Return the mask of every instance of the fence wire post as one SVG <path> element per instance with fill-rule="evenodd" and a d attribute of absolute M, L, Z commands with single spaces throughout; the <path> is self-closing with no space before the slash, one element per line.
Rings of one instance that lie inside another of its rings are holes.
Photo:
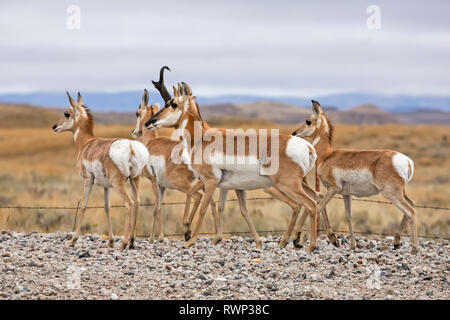
<path fill-rule="evenodd" d="M 79 198 L 77 205 L 75 215 L 73 226 L 73 230 L 72 232 L 76 231 L 75 230 L 75 228 L 77 220 L 77 216 L 79 208 L 80 202 L 81 201 Z"/>

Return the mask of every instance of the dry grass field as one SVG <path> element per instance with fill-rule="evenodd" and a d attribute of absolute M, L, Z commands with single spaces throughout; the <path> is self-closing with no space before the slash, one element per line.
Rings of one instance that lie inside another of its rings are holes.
<path fill-rule="evenodd" d="M 82 180 L 75 170 L 75 153 L 72 134 L 68 133 L 56 134 L 51 131 L 52 122 L 45 127 L 28 129 L 0 127 L 0 206 L 75 206 L 82 193 Z M 410 196 L 419 204 L 450 207 L 450 126 L 423 126 L 389 125 L 375 126 L 336 125 L 334 147 L 393 149 L 405 153 L 415 161 L 415 175 L 407 190 Z M 0 209 L 0 229 L 28 232 L 34 230 L 42 232 L 71 231 L 75 210 L 28 209 Z M 400 221 L 402 214 L 391 205 L 353 201 L 354 229 L 359 231 L 392 233 Z M 258 230 L 269 230 L 284 229 L 287 225 L 290 214 L 290 208 L 277 201 L 258 200 L 248 202 L 249 211 Z M 450 212 L 427 209 L 417 209 L 418 217 L 419 234 L 450 237 Z M 164 229 L 166 234 L 182 232 L 181 220 L 183 205 L 167 205 L 163 207 Z M 105 215 L 102 209 L 91 209 L 87 213 L 83 227 L 83 232 L 103 234 L 107 232 Z M 249 231 L 239 212 L 236 202 L 228 202 L 224 218 L 224 231 Z M 335 199 L 327 206 L 332 226 L 336 230 L 347 230 L 345 219 L 343 200 Z M 293 132 L 294 126 L 282 126 L 265 122 L 252 122 L 236 120 L 225 123 L 213 123 L 214 125 L 241 128 L 257 127 L 266 128 L 280 128 L 280 132 L 287 133 Z M 133 125 L 98 125 L 95 131 L 98 136 L 111 137 L 130 137 Z M 140 212 L 138 223 L 138 234 L 148 234 L 152 223 L 152 207 L 143 207 Z M 116 234 L 122 234 L 126 210 L 115 207 L 112 211 L 113 229 Z M 141 198 L 143 203 L 148 203 L 153 201 L 150 183 L 143 180 Z M 103 205 L 103 188 L 95 187 L 89 205 Z M 184 201 L 184 195 L 176 191 L 169 190 L 164 201 Z M 203 227 L 204 232 L 213 231 L 211 216 L 208 212 L 206 222 Z M 266 196 L 262 191 L 250 191 L 247 196 L 252 197 Z M 122 204 L 118 195 L 113 192 L 111 204 Z M 168 135 L 171 130 L 166 130 L 161 133 Z M 234 193 L 230 192 L 229 198 L 235 198 Z M 380 195 L 372 198 L 383 200 Z"/>

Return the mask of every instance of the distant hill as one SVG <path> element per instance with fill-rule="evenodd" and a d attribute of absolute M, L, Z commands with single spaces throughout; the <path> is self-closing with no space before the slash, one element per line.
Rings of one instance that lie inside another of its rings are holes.
<path fill-rule="evenodd" d="M 401 123 L 410 124 L 429 124 L 450 125 L 450 112 L 445 112 L 438 110 L 417 110 L 410 112 L 404 112 L 395 114 L 396 119 Z"/>
<path fill-rule="evenodd" d="M 450 111 L 450 96 L 432 96 L 388 95 L 367 93 L 352 92 L 348 93 L 309 97 L 268 97 L 252 95 L 228 95 L 213 97 L 198 96 L 197 102 L 202 106 L 222 104 L 230 104 L 234 105 L 251 104 L 263 101 L 274 103 L 281 103 L 296 107 L 301 106 L 309 106 L 311 99 L 318 100 L 321 104 L 341 110 L 347 109 L 358 105 L 373 104 L 385 111 L 399 113 L 413 111 L 420 109 L 429 109 L 446 111 Z M 82 92 L 84 100 L 93 111 L 135 112 L 140 102 L 144 87 L 140 90 L 110 93 L 108 92 Z M 7 103 L 26 104 L 49 107 L 64 107 L 68 105 L 67 97 L 64 92 L 35 92 L 37 93 L 19 94 L 0 94 L 0 101 Z M 149 90 L 151 103 L 162 102 L 160 95 L 148 84 L 146 85 Z M 75 89 L 70 92 L 76 94 Z"/>
<path fill-rule="evenodd" d="M 395 114 L 384 111 L 374 105 L 365 104 L 346 110 L 340 111 L 336 110 L 332 111 L 328 111 L 327 113 L 331 120 L 337 123 L 348 124 L 377 124 L 398 123 L 399 121 Z"/>
<path fill-rule="evenodd" d="M 0 128 L 14 128 L 23 127 L 32 128 L 48 126 L 52 125 L 63 115 L 58 115 L 55 110 L 50 110 L 45 108 L 41 108 L 29 105 L 7 104 L 0 103 Z"/>
<path fill-rule="evenodd" d="M 333 122 L 345 124 L 383 124 L 394 123 L 417 124 L 439 124 L 450 125 L 450 112 L 446 112 L 434 110 L 422 110 L 411 112 L 394 113 L 385 111 L 378 107 L 372 104 L 363 104 L 350 109 L 342 110 L 322 104 L 323 107 L 327 114 Z M 311 107 L 297 107 L 283 103 L 268 101 L 259 101 L 247 104 L 224 104 L 201 106 L 201 110 L 202 114 L 205 119 L 229 118 L 254 119 L 260 119 L 283 124 L 297 124 L 304 121 L 311 113 Z"/>
<path fill-rule="evenodd" d="M 220 104 L 201 107 L 202 115 L 206 118 L 222 117 L 235 118 L 239 118 L 260 119 L 278 123 L 294 123 L 298 122 L 298 119 L 307 115 L 309 111 L 305 108 L 297 107 L 282 103 L 269 101 L 259 101 L 254 103 L 233 105 L 234 104 Z"/>
<path fill-rule="evenodd" d="M 282 103 L 267 101 L 259 101 L 247 104 L 221 104 L 205 106 L 200 106 L 201 115 L 212 124 L 231 123 L 242 123 L 247 119 L 253 121 L 257 120 L 261 123 L 298 124 L 304 122 L 311 113 L 311 107 L 297 107 Z M 327 114 L 333 122 L 345 124 L 384 124 L 393 123 L 416 124 L 431 124 L 450 125 L 450 113 L 436 110 L 419 110 L 411 112 L 393 113 L 387 112 L 374 105 L 364 104 L 350 109 L 342 110 L 322 105 Z M 63 116 L 64 108 L 46 108 L 27 105 L 0 103 L 0 128 L 35 127 L 51 126 Z M 106 124 L 123 124 L 134 125 L 136 121 L 135 112 L 103 112 L 93 111 L 95 123 Z"/>
<path fill-rule="evenodd" d="M 0 103 L 0 128 L 15 128 L 24 127 L 31 128 L 44 127 L 48 126 L 50 128 L 60 119 L 63 117 L 64 108 L 45 108 L 28 105 Z M 100 112 L 92 112 L 96 123 L 109 124 L 136 124 L 136 118 L 135 113 Z"/>

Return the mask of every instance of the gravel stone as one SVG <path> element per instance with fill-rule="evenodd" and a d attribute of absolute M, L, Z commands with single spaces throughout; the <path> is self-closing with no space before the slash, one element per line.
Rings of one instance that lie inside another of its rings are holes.
<path fill-rule="evenodd" d="M 443 299 L 450 300 L 450 242 L 446 240 L 420 241 L 418 254 L 410 255 L 411 246 L 407 237 L 402 238 L 402 245 L 398 250 L 393 250 L 393 238 L 372 239 L 358 237 L 359 248 L 352 252 L 348 238 L 338 235 L 341 246 L 337 248 L 327 242 L 326 236 L 318 239 L 319 250 L 313 253 L 307 253 L 304 248 L 295 250 L 290 242 L 283 250 L 278 247 L 279 236 L 261 237 L 264 250 L 257 250 L 251 238 L 234 236 L 214 246 L 209 238 L 200 238 L 193 247 L 185 250 L 183 241 L 165 239 L 161 242 L 152 242 L 138 238 L 134 250 L 120 250 L 120 237 L 116 238 L 116 248 L 110 249 L 107 242 L 97 234 L 80 236 L 74 249 L 68 245 L 72 234 L 60 232 L 50 234 L 10 232 L 2 229 L 0 237 L 0 299 L 226 299 Z"/>

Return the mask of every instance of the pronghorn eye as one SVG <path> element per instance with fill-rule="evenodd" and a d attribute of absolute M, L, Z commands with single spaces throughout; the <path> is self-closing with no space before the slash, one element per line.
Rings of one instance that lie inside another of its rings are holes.
<path fill-rule="evenodd" d="M 178 105 L 175 103 L 171 103 L 171 105 L 174 109 L 177 108 Z"/>
<path fill-rule="evenodd" d="M 308 120 L 306 120 L 306 123 L 308 126 L 311 125 L 312 122 Z"/>
<path fill-rule="evenodd" d="M 65 117 L 68 118 L 70 117 L 69 111 L 68 113 L 67 110 L 64 114 Z"/>

